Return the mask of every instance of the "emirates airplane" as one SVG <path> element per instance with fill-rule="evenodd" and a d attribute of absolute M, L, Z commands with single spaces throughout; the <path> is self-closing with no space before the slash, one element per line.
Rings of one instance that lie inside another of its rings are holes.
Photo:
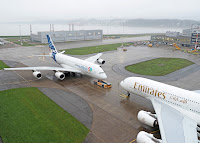
<path fill-rule="evenodd" d="M 99 79 L 106 79 L 107 77 L 100 65 L 94 63 L 97 61 L 99 64 L 103 64 L 106 62 L 102 59 L 100 59 L 100 56 L 103 54 L 101 53 L 83 60 L 76 58 L 64 54 L 63 55 L 64 51 L 59 53 L 57 51 L 50 36 L 48 35 L 47 34 L 48 44 L 49 42 L 49 47 L 51 51 L 50 55 L 45 55 L 53 58 L 55 62 L 56 62 L 62 67 L 29 67 L 11 68 L 4 68 L 4 70 L 32 70 L 33 72 L 33 76 L 39 79 L 43 76 L 42 75 L 40 71 L 49 70 L 51 70 L 55 72 L 55 76 L 59 79 L 62 80 L 66 77 L 65 76 L 64 72 L 70 73 L 70 72 L 74 73 L 78 73 Z"/>
<path fill-rule="evenodd" d="M 159 124 L 160 131 L 162 140 L 161 139 L 157 139 L 151 134 L 141 131 L 137 136 L 137 143 L 200 143 L 200 127 L 199 129 L 200 121 L 200 90 L 194 91 L 190 91 L 169 85 L 158 82 L 151 80 L 139 77 L 129 77 L 124 80 L 119 84 L 127 91 L 149 99 L 152 103 L 156 114 L 152 114 L 152 113 L 141 110 L 137 115 L 138 120 L 147 125 L 153 127 L 157 126 Z"/>

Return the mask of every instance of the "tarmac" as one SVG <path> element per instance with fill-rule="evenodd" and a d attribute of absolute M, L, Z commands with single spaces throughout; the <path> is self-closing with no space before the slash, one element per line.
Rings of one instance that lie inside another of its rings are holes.
<path fill-rule="evenodd" d="M 129 65 L 138 63 L 154 59 L 158 58 L 156 57 L 149 57 L 145 58 L 137 60 L 129 61 L 122 64 L 117 64 L 113 66 L 113 71 L 115 71 L 115 72 L 124 76 L 128 76 L 126 77 L 133 76 L 142 77 L 158 81 L 162 82 L 166 82 L 175 81 L 179 80 L 193 73 L 195 73 L 195 72 L 200 70 L 200 66 L 196 64 L 191 65 L 174 72 L 171 73 L 164 76 L 151 76 L 141 75 L 130 72 L 125 69 L 125 67 Z"/>
<path fill-rule="evenodd" d="M 92 124 L 92 111 L 88 103 L 79 96 L 73 93 L 61 88 L 61 89 L 57 86 L 56 86 L 54 82 L 50 81 L 49 82 L 47 78 L 43 78 L 43 83 L 46 79 L 49 85 L 50 86 L 54 88 L 45 88 L 40 85 L 38 89 L 42 92 L 57 104 L 62 108 L 73 116 L 83 124 L 90 129 Z M 14 71 L 1 71 L 0 74 L 1 79 L 0 82 L 0 91 L 16 88 L 34 87 L 38 87 L 33 85 L 31 85 L 32 82 L 36 81 L 40 81 L 31 77 L 30 79 L 26 78 L 26 74 L 26 73 L 18 71 L 12 72 Z M 25 66 L 21 64 L 16 62 L 4 61 L 4 63 L 5 63 L 10 67 Z M 27 75 L 27 76 L 31 76 L 29 75 Z"/>
<path fill-rule="evenodd" d="M 139 96 L 133 94 L 129 97 L 126 96 L 126 92 L 119 85 L 120 81 L 129 76 L 140 76 L 128 72 L 123 69 L 127 64 L 131 64 L 150 59 L 161 57 L 185 58 L 195 63 L 195 65 L 190 66 L 170 74 L 165 77 L 146 77 L 182 88 L 190 90 L 198 90 L 200 86 L 198 79 L 200 72 L 199 68 L 200 62 L 200 55 L 193 55 L 179 51 L 172 50 L 173 48 L 162 47 L 158 48 L 156 47 L 150 48 L 146 46 L 128 46 L 126 53 L 119 47 L 117 51 L 105 52 L 101 57 L 107 62 L 102 66 L 108 77 L 107 81 L 112 83 L 112 89 L 104 89 L 93 84 L 94 78 L 83 76 L 68 76 L 63 82 L 53 77 L 54 72 L 42 72 L 44 77 L 40 80 L 34 78 L 31 71 L 19 71 L 15 72 L 11 71 L 0 71 L 0 77 L 5 79 L 0 82 L 0 89 L 3 90 L 11 88 L 28 87 L 37 87 L 55 102 L 63 108 L 67 107 L 69 103 L 73 104 L 77 112 L 70 112 L 77 118 L 84 107 L 85 109 L 83 117 L 82 121 L 86 126 L 90 128 L 90 131 L 84 142 L 94 143 L 95 142 L 109 143 L 114 142 L 118 143 L 131 142 L 135 142 L 135 139 L 139 131 L 143 130 L 150 133 L 153 132 L 156 137 L 160 137 L 158 129 L 149 127 L 141 123 L 137 119 L 137 113 L 141 110 L 145 110 L 154 113 L 153 107 L 150 101 Z M 2 60 L 14 61 L 19 63 L 12 65 L 16 67 L 25 65 L 30 66 L 58 66 L 52 59 L 46 58 L 44 59 L 40 57 L 29 57 L 27 56 L 44 53 L 48 53 L 48 49 L 47 46 L 36 46 L 32 47 L 25 47 L 7 48 L 1 49 L 0 56 Z M 72 47 L 92 46 L 101 44 L 115 42 L 120 42 L 118 41 L 106 41 L 104 40 L 100 42 L 94 41 L 77 42 L 65 43 L 55 43 L 56 47 L 60 50 Z M 86 56 L 77 56 L 83 59 L 91 55 Z M 52 93 L 47 95 L 46 90 Z M 73 100 L 81 101 L 79 107 L 79 103 Z M 149 36 L 143 39 L 144 40 L 148 40 Z M 70 100 L 73 96 L 75 99 Z M 64 101 L 59 101 L 64 98 Z M 65 94 L 59 94 L 63 92 Z"/>

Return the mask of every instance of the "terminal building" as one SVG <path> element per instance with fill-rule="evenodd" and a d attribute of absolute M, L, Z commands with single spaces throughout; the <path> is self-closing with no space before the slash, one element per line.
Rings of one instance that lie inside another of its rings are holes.
<path fill-rule="evenodd" d="M 162 44 L 169 45 L 173 45 L 173 43 L 175 43 L 182 46 L 188 46 L 186 47 L 190 46 L 191 41 L 191 37 L 187 36 L 181 36 L 183 35 L 179 32 L 173 32 L 170 31 L 166 32 L 166 34 L 160 35 L 155 35 L 151 36 L 151 42 L 154 44 Z"/>
<path fill-rule="evenodd" d="M 160 35 L 155 35 L 151 36 L 151 42 L 153 43 L 162 44 L 173 45 L 171 44 L 175 43 L 181 46 L 192 47 L 194 47 L 196 43 L 196 39 L 197 41 L 197 46 L 200 47 L 200 36 L 199 34 L 197 39 L 197 33 L 200 34 L 200 30 L 196 28 L 192 28 L 190 29 L 183 29 L 182 33 L 178 32 L 175 32 L 167 31 L 166 34 Z"/>
<path fill-rule="evenodd" d="M 200 40 L 200 32 L 199 28 L 192 28 L 190 29 L 184 29 L 183 32 L 184 35 L 189 35 L 191 38 L 191 46 L 193 46 L 194 47 L 197 41 L 197 46 L 200 47 L 200 42 L 199 44 Z M 198 37 L 197 35 L 198 33 Z"/>
<path fill-rule="evenodd" d="M 53 31 L 39 32 L 36 34 L 32 34 L 30 35 L 32 43 L 33 42 L 35 42 L 48 43 L 46 35 L 49 34 L 54 42 L 63 42 L 74 41 L 87 40 L 91 40 L 102 39 L 103 37 L 103 30 L 80 30 L 76 31 Z"/>

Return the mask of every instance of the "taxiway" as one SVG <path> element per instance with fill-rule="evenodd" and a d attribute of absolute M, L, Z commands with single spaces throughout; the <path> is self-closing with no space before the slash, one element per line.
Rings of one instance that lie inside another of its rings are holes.
<path fill-rule="evenodd" d="M 135 139 L 139 131 L 144 130 L 148 132 L 155 132 L 155 136 L 159 138 L 159 131 L 155 128 L 153 129 L 144 125 L 137 120 L 137 114 L 140 110 L 144 110 L 154 112 L 151 102 L 143 98 L 133 94 L 129 97 L 126 96 L 126 92 L 119 85 L 120 81 L 129 76 L 139 76 L 123 70 L 123 67 L 129 63 L 132 64 L 149 59 L 161 57 L 178 58 L 185 58 L 195 63 L 191 68 L 187 67 L 164 77 L 146 77 L 172 85 L 190 90 L 195 90 L 199 89 L 200 85 L 197 78 L 200 73 L 200 59 L 198 55 L 192 55 L 179 51 L 175 51 L 170 48 L 163 47 L 157 48 L 150 48 L 146 46 L 131 46 L 126 48 L 129 50 L 125 52 L 119 47 L 117 51 L 105 52 L 101 57 L 107 62 L 102 66 L 108 77 L 107 81 L 112 83 L 112 89 L 104 89 L 93 84 L 94 79 L 89 77 L 76 75 L 75 77 L 71 76 L 62 81 L 57 80 L 53 75 L 53 72 L 42 72 L 44 76 L 41 80 L 37 80 L 32 76 L 32 72 L 24 71 L 0 71 L 0 77 L 5 79 L 1 80 L 0 89 L 4 90 L 11 88 L 28 87 L 30 86 L 37 87 L 42 90 L 53 88 L 60 90 L 59 92 L 65 91 L 62 96 L 67 99 L 69 96 L 78 99 L 75 101 L 71 100 L 61 103 L 66 104 L 73 102 L 74 105 L 79 104 L 80 101 L 84 105 L 79 106 L 80 110 L 73 114 L 77 118 L 80 111 L 84 108 L 87 110 L 83 111 L 88 114 L 88 118 L 84 118 L 83 123 L 87 123 L 86 126 L 90 128 L 90 132 L 84 142 L 96 142 L 109 143 L 114 142 L 118 143 L 131 142 L 135 142 Z M 7 48 L 1 49 L 0 55 L 1 60 L 14 61 L 20 62 L 12 65 L 15 66 L 22 66 L 22 64 L 29 66 L 59 66 L 49 58 L 27 57 L 31 55 L 37 55 L 43 53 L 48 53 L 48 49 L 47 46 L 35 46 L 33 47 L 25 47 Z M 79 42 L 66 43 L 64 44 L 55 43 L 56 47 L 60 50 L 72 47 L 74 48 L 78 47 L 91 46 L 95 46 L 95 41 L 88 41 L 83 43 Z M 59 105 L 59 99 L 55 98 L 51 92 L 52 99 Z M 88 55 L 79 57 L 84 58 L 92 55 Z M 96 45 L 100 44 L 99 40 Z"/>

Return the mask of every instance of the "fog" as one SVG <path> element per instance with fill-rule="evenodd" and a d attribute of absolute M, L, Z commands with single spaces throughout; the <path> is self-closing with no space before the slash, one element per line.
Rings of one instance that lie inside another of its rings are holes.
<path fill-rule="evenodd" d="M 200 20 L 200 15 L 199 17 L 200 10 L 199 6 L 200 2 L 199 0 L 189 0 L 191 1 L 185 0 L 72 0 L 26 0 L 7 0 L 5 1 L 1 1 L 0 18 L 0 23 L 25 22 L 39 21 L 50 20 L 74 19 L 87 18 L 107 19 L 118 18 L 133 19 L 137 18 L 158 19 L 187 19 Z"/>

